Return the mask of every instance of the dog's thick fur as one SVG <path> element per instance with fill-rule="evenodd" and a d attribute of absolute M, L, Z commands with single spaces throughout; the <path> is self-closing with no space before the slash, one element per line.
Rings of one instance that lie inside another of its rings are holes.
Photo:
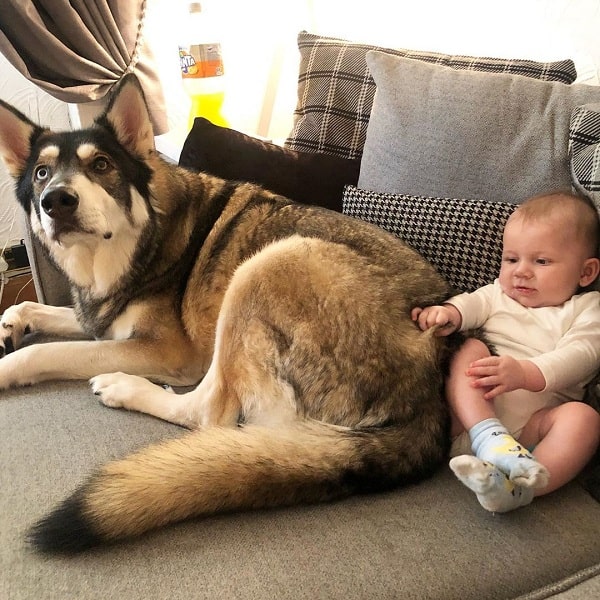
<path fill-rule="evenodd" d="M 74 309 L 26 303 L 8 309 L 0 322 L 4 346 L 19 348 L 0 360 L 0 388 L 53 379 L 88 379 L 104 404 L 148 413 L 197 431 L 106 465 L 31 532 L 34 545 L 44 551 L 74 552 L 96 544 L 110 542 L 185 518 L 226 511 L 331 500 L 353 494 L 389 489 L 430 475 L 443 459 L 448 449 L 448 414 L 443 398 L 443 363 L 450 341 L 421 330 L 409 319 L 412 307 L 439 302 L 449 294 L 446 284 L 426 261 L 396 238 L 375 227 L 320 208 L 299 205 L 250 184 L 228 182 L 166 164 L 155 151 L 147 108 L 136 77 L 126 76 L 93 128 L 59 134 L 39 127 L 4 102 L 0 106 L 0 152 L 16 182 L 17 195 L 37 237 L 72 284 Z M 63 336 L 87 335 L 91 340 L 61 341 L 18 347 L 27 329 Z M 174 385 L 200 384 L 190 393 L 175 394 L 143 378 Z"/>

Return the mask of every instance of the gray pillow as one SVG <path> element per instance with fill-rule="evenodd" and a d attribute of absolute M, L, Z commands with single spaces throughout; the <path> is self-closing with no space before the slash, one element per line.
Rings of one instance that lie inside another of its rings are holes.
<path fill-rule="evenodd" d="M 600 101 L 600 87 L 541 81 L 517 75 L 463 71 L 389 55 L 378 51 L 368 51 L 366 60 L 377 86 L 362 159 L 358 187 L 377 191 L 463 198 L 482 198 L 495 201 L 519 202 L 532 195 L 571 187 L 568 156 L 569 126 L 572 111 L 578 106 Z"/>
<path fill-rule="evenodd" d="M 375 49 L 394 55 L 447 66 L 458 69 L 519 74 L 538 79 L 572 83 L 577 77 L 574 62 L 569 59 L 551 62 L 541 62 L 523 59 L 503 59 L 488 57 L 458 56 L 404 49 L 392 49 L 335 38 L 317 35 L 302 31 L 298 34 L 298 47 L 300 54 L 298 85 L 298 100 L 294 115 L 294 125 L 285 145 L 292 150 L 333 154 L 349 159 L 360 158 L 363 148 L 375 90 L 375 83 L 368 70 L 365 58 L 368 51 Z"/>

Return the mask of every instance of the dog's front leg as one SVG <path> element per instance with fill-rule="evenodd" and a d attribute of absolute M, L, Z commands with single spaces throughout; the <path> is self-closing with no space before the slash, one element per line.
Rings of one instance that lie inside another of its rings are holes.
<path fill-rule="evenodd" d="M 175 394 L 172 389 L 157 385 L 144 378 L 120 372 L 103 374 L 91 379 L 90 383 L 93 393 L 98 396 L 103 404 L 112 408 L 123 408 L 148 414 L 160 419 L 191 429 L 198 427 L 198 420 L 190 405 L 189 394 Z"/>
<path fill-rule="evenodd" d="M 92 378 L 90 382 L 93 392 L 100 397 L 103 404 L 113 408 L 123 408 L 149 414 L 163 420 L 192 429 L 198 427 L 225 426 L 236 426 L 242 408 L 235 400 L 233 393 L 225 395 L 217 380 L 214 363 L 198 386 L 193 390 L 183 394 L 176 394 L 145 379 L 120 372 L 116 373 L 108 373 Z"/>
<path fill-rule="evenodd" d="M 201 361 L 195 359 L 193 348 L 182 352 L 168 351 L 160 341 L 151 339 L 132 338 L 123 340 L 79 341 L 51 342 L 26 346 L 0 359 L 0 389 L 31 384 L 51 380 L 87 380 L 100 374 L 119 370 L 174 385 L 189 385 L 197 383 L 203 374 Z"/>
<path fill-rule="evenodd" d="M 83 331 L 72 308 L 51 306 L 33 302 L 27 301 L 22 303 L 8 307 L 0 319 L 0 357 L 6 353 L 17 349 L 20 345 L 24 334 L 28 332 L 36 332 L 65 337 L 74 337 L 83 335 Z"/>

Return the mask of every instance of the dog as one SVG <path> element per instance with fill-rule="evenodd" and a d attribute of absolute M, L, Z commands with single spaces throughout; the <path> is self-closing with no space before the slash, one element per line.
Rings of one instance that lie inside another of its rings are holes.
<path fill-rule="evenodd" d="M 110 544 L 180 520 L 222 512 L 338 500 L 350 495 L 388 490 L 430 476 L 448 454 L 450 417 L 443 396 L 444 369 L 452 350 L 452 339 L 421 331 L 409 316 L 413 307 L 438 303 L 449 296 L 448 285 L 425 259 L 396 237 L 375 226 L 320 207 L 298 204 L 253 184 L 228 181 L 168 164 L 156 151 L 147 105 L 137 78 L 130 73 L 118 84 L 103 114 L 87 129 L 57 133 L 39 126 L 5 102 L 0 102 L 0 154 L 16 183 L 17 198 L 43 248 L 71 282 L 73 307 L 55 307 L 27 302 L 8 308 L 0 321 L 1 343 L 7 354 L 0 360 L 0 389 L 52 380 L 87 379 L 104 405 L 143 412 L 193 430 L 182 437 L 154 445 L 102 467 L 56 509 L 31 528 L 29 540 L 40 552 L 73 553 L 101 544 Z M 23 335 L 31 330 L 76 340 L 22 345 Z M 174 393 L 167 386 L 196 386 L 190 391 Z"/>

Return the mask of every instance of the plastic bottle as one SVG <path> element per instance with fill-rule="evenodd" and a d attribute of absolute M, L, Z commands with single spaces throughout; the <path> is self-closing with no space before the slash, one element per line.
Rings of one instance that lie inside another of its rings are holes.
<path fill-rule="evenodd" d="M 184 87 L 192 102 L 188 122 L 188 130 L 192 127 L 195 117 L 200 116 L 207 118 L 216 125 L 229 126 L 222 113 L 225 91 L 225 81 L 221 47 L 216 26 L 212 23 L 208 14 L 204 13 L 200 2 L 189 2 L 189 18 L 186 29 L 188 33 L 186 42 L 179 46 L 179 53 L 182 82 Z"/>

